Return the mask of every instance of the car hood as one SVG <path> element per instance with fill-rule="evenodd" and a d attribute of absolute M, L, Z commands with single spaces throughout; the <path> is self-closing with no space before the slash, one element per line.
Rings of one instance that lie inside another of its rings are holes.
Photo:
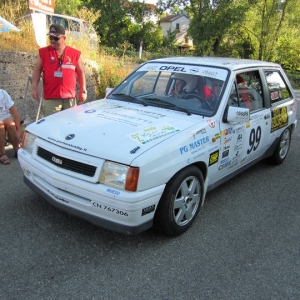
<path fill-rule="evenodd" d="M 183 131 L 205 119 L 197 115 L 188 116 L 186 113 L 150 106 L 146 107 L 138 104 L 114 100 L 108 100 L 104 99 L 84 104 L 49 116 L 29 125 L 26 129 L 37 136 L 58 146 L 101 158 L 128 164 L 139 155 L 172 136 Z"/>

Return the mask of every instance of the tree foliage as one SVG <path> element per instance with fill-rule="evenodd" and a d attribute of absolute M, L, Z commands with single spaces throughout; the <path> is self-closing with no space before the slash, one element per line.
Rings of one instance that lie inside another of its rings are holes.
<path fill-rule="evenodd" d="M 188 34 L 193 38 L 196 54 L 201 55 L 223 56 L 249 58 L 279 62 L 289 69 L 300 69 L 300 17 L 300 0 L 159 0 L 156 13 L 161 16 L 165 13 L 180 13 L 184 12 L 190 16 L 190 26 Z M 160 27 L 149 20 L 152 12 L 143 0 L 130 2 L 123 0 L 55 0 L 55 13 L 66 14 L 84 19 L 92 23 L 101 39 L 101 45 L 112 47 L 123 45 L 127 48 L 138 50 L 140 42 L 143 41 L 145 49 L 152 51 L 157 51 L 161 49 L 173 49 L 175 42 L 175 34 L 171 32 L 165 38 Z M 1 16 L 11 21 L 29 12 L 28 7 L 28 0 L 2 0 L 0 4 Z"/>
<path fill-rule="evenodd" d="M 55 0 L 55 5 L 54 12 L 58 14 L 61 14 L 73 16 L 77 16 L 77 11 L 83 6 L 85 1 L 77 0 L 67 0 L 69 1 L 63 0 Z"/>
<path fill-rule="evenodd" d="M 28 5 L 28 0 L 3 0 L 1 1 L 0 2 L 0 15 L 7 20 L 11 22 L 12 22 L 19 17 L 28 13 L 29 12 Z"/>
<path fill-rule="evenodd" d="M 197 54 L 203 55 L 222 56 L 229 56 L 247 58 L 251 58 L 278 62 L 290 68 L 300 68 L 300 52 L 299 48 L 300 36 L 300 20 L 299 16 L 300 10 L 299 0 L 188 0 L 160 0 L 158 4 L 161 12 L 167 9 L 174 9 L 174 7 L 179 7 L 187 12 L 191 19 L 189 33 L 192 37 L 197 50 Z"/>
<path fill-rule="evenodd" d="M 100 10 L 101 14 L 101 17 L 94 21 L 94 25 L 101 38 L 102 45 L 103 44 L 110 47 L 116 47 L 121 44 L 126 40 L 136 49 L 138 49 L 140 41 L 145 41 L 145 47 L 152 50 L 156 50 L 161 46 L 163 39 L 160 29 L 150 21 L 147 21 L 150 17 L 152 13 L 148 5 L 142 2 L 130 2 L 123 0 L 89 0 L 84 3 L 88 8 Z"/>

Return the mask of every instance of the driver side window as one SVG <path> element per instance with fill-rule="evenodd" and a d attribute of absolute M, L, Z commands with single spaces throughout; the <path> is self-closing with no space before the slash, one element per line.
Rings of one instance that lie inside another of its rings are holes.
<path fill-rule="evenodd" d="M 236 106 L 245 108 L 249 108 L 250 111 L 255 111 L 263 108 L 263 101 L 261 83 L 260 76 L 258 71 L 251 71 L 247 72 L 241 73 L 236 74 L 236 78 L 235 82 L 232 87 L 228 105 L 232 106 Z"/>

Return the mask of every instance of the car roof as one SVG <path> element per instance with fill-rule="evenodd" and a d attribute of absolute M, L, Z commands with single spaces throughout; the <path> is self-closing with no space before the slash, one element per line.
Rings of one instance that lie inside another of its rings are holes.
<path fill-rule="evenodd" d="M 276 63 L 267 62 L 265 61 L 246 59 L 229 58 L 219 57 L 173 57 L 169 58 L 163 58 L 149 61 L 151 62 L 170 63 L 193 64 L 207 65 L 210 66 L 225 67 L 232 70 L 236 70 L 245 68 L 254 67 L 274 67 L 278 68 L 280 65 Z"/>

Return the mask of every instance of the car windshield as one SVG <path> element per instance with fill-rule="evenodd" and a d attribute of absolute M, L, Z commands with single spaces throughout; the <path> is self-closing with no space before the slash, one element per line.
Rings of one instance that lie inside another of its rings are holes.
<path fill-rule="evenodd" d="M 121 83 L 107 98 L 114 99 L 142 104 L 142 105 L 162 107 L 167 109 L 180 111 L 189 115 L 196 114 L 207 116 L 211 116 L 216 112 L 225 88 L 225 83 L 228 76 L 228 70 L 224 68 L 210 66 L 194 65 L 174 64 L 159 62 L 148 62 L 139 68 Z"/>

